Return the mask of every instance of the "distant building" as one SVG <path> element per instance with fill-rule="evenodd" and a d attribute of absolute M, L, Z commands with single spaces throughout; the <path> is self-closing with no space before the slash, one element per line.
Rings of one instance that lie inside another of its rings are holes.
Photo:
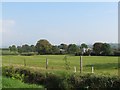
<path fill-rule="evenodd" d="M 92 50 L 92 48 L 82 48 L 82 54 L 83 54 L 89 51 L 91 52 Z"/>
<path fill-rule="evenodd" d="M 61 52 L 65 52 L 65 50 L 64 49 L 60 49 Z"/>
<path fill-rule="evenodd" d="M 60 49 L 60 52 L 61 54 L 65 54 L 65 50 L 64 49 Z"/>

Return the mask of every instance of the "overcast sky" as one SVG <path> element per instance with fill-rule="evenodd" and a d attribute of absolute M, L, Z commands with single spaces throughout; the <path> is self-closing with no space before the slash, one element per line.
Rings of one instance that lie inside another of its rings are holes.
<path fill-rule="evenodd" d="M 2 18 L 0 18 L 0 22 L 3 25 L 2 30 L 0 28 L 0 35 L 2 32 L 3 39 L 2 37 L 3 43 L 2 41 L 3 46 L 8 46 L 13 44 L 17 45 L 28 44 L 33 44 L 35 45 L 38 40 L 42 39 L 46 39 L 52 44 L 59 44 L 64 43 L 68 44 L 73 43 L 78 44 L 78 45 L 82 43 L 92 44 L 95 42 L 102 42 L 117 43 L 118 41 L 118 3 L 116 2 L 110 2 L 112 3 L 104 2 L 102 3 L 98 2 L 94 3 L 96 2 L 87 3 L 87 2 L 83 3 L 83 2 L 76 3 L 70 2 L 72 3 L 52 3 L 54 2 L 46 3 L 41 3 L 43 2 L 35 3 L 31 2 L 33 3 L 23 2 L 25 3 L 3 3 L 2 8 Z"/>

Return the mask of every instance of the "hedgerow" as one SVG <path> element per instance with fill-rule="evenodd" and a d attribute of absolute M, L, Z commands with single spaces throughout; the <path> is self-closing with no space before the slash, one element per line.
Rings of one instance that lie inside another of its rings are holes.
<path fill-rule="evenodd" d="M 117 88 L 117 89 L 119 88 L 120 90 L 120 77 L 114 76 L 99 76 L 92 74 L 81 75 L 73 74 L 58 75 L 54 73 L 48 73 L 44 74 L 40 72 L 36 72 L 31 70 L 27 68 L 21 68 L 7 67 L 3 67 L 3 72 L 2 72 L 4 76 L 10 77 L 14 79 L 15 78 L 27 83 L 38 84 L 42 85 L 49 90 L 54 89 L 52 88 L 56 88 L 58 90 L 71 90 L 88 89 L 92 89 L 90 90 L 96 89 L 100 90 L 101 89 L 113 89 Z"/>

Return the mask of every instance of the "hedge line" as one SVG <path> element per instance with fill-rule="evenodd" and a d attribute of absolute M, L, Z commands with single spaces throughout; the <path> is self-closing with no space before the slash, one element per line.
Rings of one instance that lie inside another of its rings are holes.
<path fill-rule="evenodd" d="M 120 77 L 114 77 L 116 76 L 111 77 L 105 76 L 97 76 L 92 74 L 82 75 L 71 74 L 71 75 L 66 74 L 62 75 L 57 75 L 53 73 L 48 73 L 44 74 L 39 72 L 32 71 L 26 68 L 19 68 L 7 67 L 3 67 L 3 72 L 2 72 L 4 76 L 10 77 L 14 79 L 15 78 L 20 80 L 26 83 L 30 83 L 39 84 L 45 86 L 46 89 L 47 87 L 47 90 L 53 90 L 53 88 L 56 88 L 58 90 L 73 90 L 88 89 L 93 90 L 93 89 L 97 90 L 106 89 L 114 89 L 119 88 L 120 90 Z"/>

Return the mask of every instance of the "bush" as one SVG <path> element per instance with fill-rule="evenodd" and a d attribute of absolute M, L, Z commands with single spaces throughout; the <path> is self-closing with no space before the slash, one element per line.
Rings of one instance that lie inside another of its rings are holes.
<path fill-rule="evenodd" d="M 45 87 L 48 88 L 55 88 L 60 89 L 59 85 L 61 81 L 60 77 L 51 73 L 47 73 L 46 76 L 45 83 Z"/>
<path fill-rule="evenodd" d="M 86 89 L 84 88 L 88 89 L 92 89 L 90 90 L 97 89 L 101 89 L 105 88 L 103 89 L 107 88 L 105 89 L 110 88 L 120 88 L 120 77 L 114 77 L 100 76 L 95 76 L 91 74 L 90 76 L 89 74 L 84 76 L 79 76 L 73 75 L 71 76 L 69 81 L 72 81 L 70 82 L 74 87 L 74 89 Z"/>
<path fill-rule="evenodd" d="M 114 56 L 120 56 L 120 51 L 114 51 Z"/>
<path fill-rule="evenodd" d="M 34 52 L 23 52 L 25 53 L 21 53 L 21 55 L 26 56 L 30 56 L 38 54 Z"/>
<path fill-rule="evenodd" d="M 14 52 L 6 51 L 1 51 L 3 52 L 0 54 L 4 55 L 19 55 L 19 53 L 18 52 Z"/>
<path fill-rule="evenodd" d="M 26 68 L 19 68 L 7 67 L 3 67 L 3 72 L 1 73 L 5 76 L 18 79 L 23 81 L 27 83 L 31 83 L 40 84 L 44 84 L 44 80 L 45 76 L 43 74 L 39 73 L 33 71 L 33 72 Z"/>
<path fill-rule="evenodd" d="M 56 88 L 58 90 L 76 90 L 85 89 L 89 89 L 93 90 L 94 89 L 99 89 L 97 90 L 104 88 L 108 89 L 107 88 L 111 89 L 116 88 L 120 88 L 120 77 L 114 77 L 116 76 L 111 77 L 105 76 L 97 76 L 93 74 L 89 74 L 81 76 L 82 75 L 71 74 L 57 75 L 53 73 L 48 73 L 44 74 L 39 72 L 31 71 L 29 69 L 25 68 L 18 68 L 8 67 L 4 67 L 3 70 L 3 75 L 9 77 L 16 78 L 28 83 L 31 83 L 43 85 L 49 90 L 54 89 L 52 88 Z"/>

